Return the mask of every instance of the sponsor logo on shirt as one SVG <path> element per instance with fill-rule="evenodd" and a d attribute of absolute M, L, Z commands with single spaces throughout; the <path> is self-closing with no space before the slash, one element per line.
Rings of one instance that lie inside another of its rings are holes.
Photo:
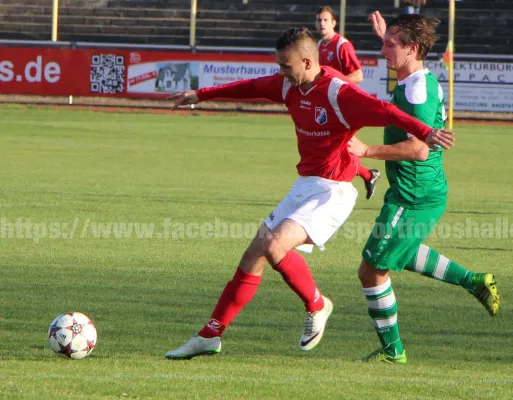
<path fill-rule="evenodd" d="M 319 125 L 323 125 L 327 123 L 327 112 L 325 108 L 321 107 L 316 107 L 315 110 L 315 120 Z"/>
<path fill-rule="evenodd" d="M 296 128 L 297 132 L 307 136 L 330 136 L 330 131 L 307 131 L 301 128 Z"/>
<path fill-rule="evenodd" d="M 300 108 L 304 109 L 311 110 L 311 102 L 306 100 L 301 100 L 300 103 Z"/>

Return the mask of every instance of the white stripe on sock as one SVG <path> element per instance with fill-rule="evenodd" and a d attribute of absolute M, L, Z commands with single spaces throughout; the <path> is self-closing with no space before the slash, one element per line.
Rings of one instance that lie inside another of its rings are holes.
<path fill-rule="evenodd" d="M 392 290 L 389 294 L 384 297 L 374 300 L 367 300 L 368 309 L 369 308 L 375 310 L 384 310 L 388 309 L 393 306 L 396 302 L 395 296 L 393 291 Z"/>
<path fill-rule="evenodd" d="M 386 278 L 388 279 L 382 284 L 376 287 L 364 288 L 361 289 L 366 296 L 372 296 L 377 295 L 384 292 L 391 286 L 391 282 L 390 278 Z"/>
<path fill-rule="evenodd" d="M 441 280 L 443 279 L 447 271 L 448 266 L 450 262 L 450 260 L 442 255 L 440 255 L 438 260 L 437 263 L 433 276 L 434 277 Z"/>
<path fill-rule="evenodd" d="M 415 271 L 419 273 L 423 273 L 425 269 L 427 262 L 429 256 L 430 248 L 424 245 L 420 245 L 419 249 L 418 249 L 416 258 L 415 263 Z"/>
<path fill-rule="evenodd" d="M 372 319 L 373 323 L 376 328 L 380 328 L 391 327 L 397 324 L 397 313 L 388 318 L 389 319 Z"/>

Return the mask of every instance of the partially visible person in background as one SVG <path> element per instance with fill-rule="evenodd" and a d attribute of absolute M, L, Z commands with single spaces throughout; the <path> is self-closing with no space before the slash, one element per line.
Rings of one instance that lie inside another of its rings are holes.
<path fill-rule="evenodd" d="M 404 12 L 406 14 L 420 14 L 421 7 L 426 5 L 426 0 L 403 0 L 403 3 L 405 3 L 405 7 Z"/>
<path fill-rule="evenodd" d="M 363 73 L 353 45 L 349 40 L 335 31 L 337 23 L 337 18 L 333 9 L 328 6 L 323 6 L 317 10 L 316 17 L 316 28 L 322 38 L 318 41 L 319 53 L 319 64 L 325 66 L 329 66 L 339 71 L 353 82 L 357 84 L 363 81 Z"/>

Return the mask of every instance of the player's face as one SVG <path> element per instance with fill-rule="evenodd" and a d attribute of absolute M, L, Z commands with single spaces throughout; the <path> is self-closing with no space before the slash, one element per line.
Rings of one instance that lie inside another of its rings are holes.
<path fill-rule="evenodd" d="M 336 21 L 332 17 L 331 13 L 327 12 L 323 12 L 316 15 L 316 28 L 323 38 L 328 37 L 332 37 L 335 32 Z"/>
<path fill-rule="evenodd" d="M 400 33 L 397 27 L 393 27 L 389 30 L 387 30 L 383 38 L 383 45 L 380 53 L 385 57 L 387 69 L 398 71 L 408 66 L 412 59 L 416 59 L 412 55 L 412 47 L 403 45 L 400 39 Z"/>
<path fill-rule="evenodd" d="M 293 86 L 299 86 L 305 82 L 306 69 L 307 61 L 302 58 L 300 53 L 297 49 L 292 46 L 290 46 L 281 51 L 276 51 L 276 61 L 280 68 L 279 73 L 285 77 Z"/>

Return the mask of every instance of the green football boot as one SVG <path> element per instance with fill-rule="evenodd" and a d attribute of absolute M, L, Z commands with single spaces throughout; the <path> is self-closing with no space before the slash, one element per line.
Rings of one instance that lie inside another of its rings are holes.
<path fill-rule="evenodd" d="M 405 349 L 400 355 L 395 357 L 390 355 L 385 352 L 383 348 L 376 349 L 377 350 L 362 358 L 361 361 L 368 362 L 378 362 L 398 364 L 407 364 L 407 357 Z"/>
<path fill-rule="evenodd" d="M 500 294 L 496 286 L 496 279 L 493 274 L 485 273 L 474 273 L 472 277 L 472 283 L 473 287 L 467 290 L 483 305 L 491 316 L 495 316 L 499 310 L 500 306 Z"/>

